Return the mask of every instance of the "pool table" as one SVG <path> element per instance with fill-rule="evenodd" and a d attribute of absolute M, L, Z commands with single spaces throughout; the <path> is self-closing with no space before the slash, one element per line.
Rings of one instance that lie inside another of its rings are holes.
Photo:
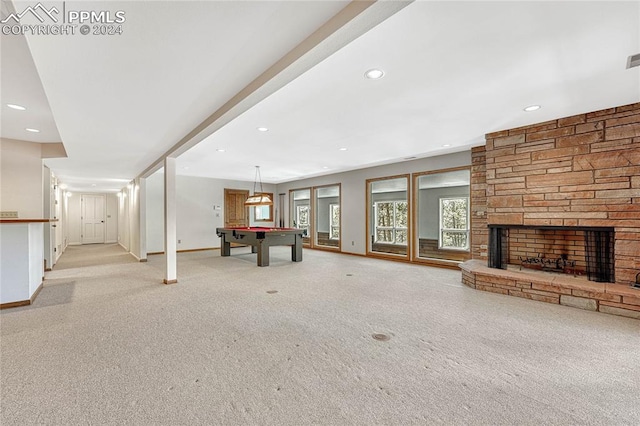
<path fill-rule="evenodd" d="M 216 233 L 221 239 L 221 256 L 230 256 L 231 243 L 236 243 L 250 245 L 252 246 L 252 253 L 257 253 L 257 266 L 269 266 L 269 247 L 279 245 L 291 245 L 291 261 L 298 262 L 302 261 L 302 238 L 304 231 L 303 229 L 291 228 L 246 227 L 230 227 L 228 228 L 217 228 Z"/>

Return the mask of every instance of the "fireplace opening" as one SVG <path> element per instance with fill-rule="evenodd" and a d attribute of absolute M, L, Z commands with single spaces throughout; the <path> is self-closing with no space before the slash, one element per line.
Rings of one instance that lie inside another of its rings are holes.
<path fill-rule="evenodd" d="M 578 276 L 586 275 L 590 281 L 601 282 L 615 282 L 614 271 L 614 229 L 607 227 L 569 227 L 547 226 L 497 225 L 489 225 L 488 266 L 492 268 L 507 269 L 507 265 L 513 265 L 523 269 L 535 269 L 548 272 L 563 273 Z"/>

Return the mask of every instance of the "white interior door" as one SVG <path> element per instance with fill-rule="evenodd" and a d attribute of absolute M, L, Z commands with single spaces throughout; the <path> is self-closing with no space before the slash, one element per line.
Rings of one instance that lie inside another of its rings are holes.
<path fill-rule="evenodd" d="M 81 215 L 82 231 L 81 236 L 82 244 L 103 243 L 105 242 L 105 195 L 82 195 L 81 204 L 82 202 L 82 217 Z"/>

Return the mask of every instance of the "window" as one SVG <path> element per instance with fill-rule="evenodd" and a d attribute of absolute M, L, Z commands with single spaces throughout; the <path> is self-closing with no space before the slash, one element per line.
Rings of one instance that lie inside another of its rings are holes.
<path fill-rule="evenodd" d="M 308 237 L 309 231 L 309 205 L 300 205 L 296 207 L 296 219 L 294 223 L 296 227 L 300 229 L 304 229 L 305 231 L 304 235 Z"/>
<path fill-rule="evenodd" d="M 262 222 L 269 221 L 269 222 L 273 220 L 273 205 L 264 205 L 260 206 L 253 206 L 254 216 L 254 220 L 257 222 Z M 273 193 L 261 193 L 269 195 L 273 201 Z M 260 192 L 256 194 L 261 194 Z"/>
<path fill-rule="evenodd" d="M 456 198 L 440 198 L 440 222 L 439 245 L 440 249 L 469 250 L 469 205 L 468 198 L 464 197 L 458 197 Z"/>
<path fill-rule="evenodd" d="M 406 245 L 407 241 L 408 209 L 408 202 L 404 200 L 400 201 L 383 201 L 375 202 L 374 206 L 375 214 L 375 242 L 391 244 Z"/>
<path fill-rule="evenodd" d="M 329 238 L 333 240 L 338 240 L 340 237 L 340 208 L 339 204 L 330 204 L 330 216 L 329 220 L 330 226 L 330 231 Z"/>

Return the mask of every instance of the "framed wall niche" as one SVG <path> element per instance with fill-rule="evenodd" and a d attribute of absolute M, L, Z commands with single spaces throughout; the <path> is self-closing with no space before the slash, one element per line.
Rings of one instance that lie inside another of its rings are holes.
<path fill-rule="evenodd" d="M 314 224 L 313 231 L 314 235 L 313 246 L 317 248 L 340 250 L 341 244 L 340 232 L 341 222 L 340 206 L 341 206 L 341 184 L 333 184 L 313 188 L 315 210 L 313 214 L 314 220 Z"/>
<path fill-rule="evenodd" d="M 412 260 L 425 263 L 429 263 L 456 268 L 459 263 L 470 259 L 471 226 L 470 185 L 470 167 L 464 167 L 440 170 L 413 174 L 413 210 Z"/>
<path fill-rule="evenodd" d="M 289 194 L 290 198 L 289 202 L 290 210 L 290 227 L 306 230 L 303 237 L 303 245 L 310 246 L 311 242 L 311 226 L 312 222 L 311 199 L 311 188 L 302 188 L 300 189 L 290 190 Z"/>
<path fill-rule="evenodd" d="M 367 192 L 367 210 L 366 214 L 367 238 L 367 255 L 409 260 L 411 247 L 410 242 L 410 217 L 411 213 L 409 193 L 409 174 L 401 175 L 366 180 Z"/>

